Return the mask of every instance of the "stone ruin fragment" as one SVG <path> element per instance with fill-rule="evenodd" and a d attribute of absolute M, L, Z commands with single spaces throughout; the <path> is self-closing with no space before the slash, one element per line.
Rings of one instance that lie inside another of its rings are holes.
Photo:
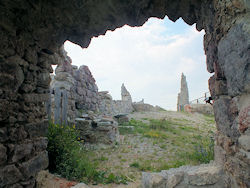
<path fill-rule="evenodd" d="M 178 93 L 177 106 L 177 111 L 184 111 L 184 106 L 187 104 L 189 104 L 189 96 L 187 83 L 186 78 L 186 77 L 182 72 L 181 79 L 181 86 L 180 93 Z"/>

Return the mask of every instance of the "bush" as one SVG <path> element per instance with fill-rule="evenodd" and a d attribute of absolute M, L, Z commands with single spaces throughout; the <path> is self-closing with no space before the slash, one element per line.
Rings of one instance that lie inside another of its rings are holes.
<path fill-rule="evenodd" d="M 194 150 L 189 157 L 200 162 L 201 163 L 208 163 L 212 160 L 214 159 L 214 141 L 213 137 L 210 137 L 210 139 L 208 138 L 204 138 L 199 140 L 201 141 L 194 146 Z"/>
<path fill-rule="evenodd" d="M 98 171 L 95 167 L 95 164 L 91 163 L 82 145 L 78 140 L 80 140 L 78 131 L 76 131 L 74 125 L 73 127 L 67 126 L 61 126 L 50 123 L 48 131 L 48 144 L 49 164 L 49 168 L 50 172 L 59 174 L 63 177 L 72 180 L 79 181 L 87 183 L 87 182 L 98 183 L 112 183 L 112 179 L 116 183 L 124 183 L 126 179 L 118 177 L 112 178 L 106 176 L 106 172 L 102 171 Z"/>

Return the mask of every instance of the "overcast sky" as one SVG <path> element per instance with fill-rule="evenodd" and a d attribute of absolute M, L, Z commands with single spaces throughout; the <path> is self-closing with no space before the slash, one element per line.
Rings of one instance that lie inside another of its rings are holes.
<path fill-rule="evenodd" d="M 208 91 L 208 79 L 211 75 L 206 71 L 205 57 L 203 47 L 203 39 L 204 31 L 198 32 L 194 26 L 189 26 L 180 19 L 173 24 L 167 17 L 163 20 L 152 18 L 141 27 L 131 27 L 127 26 L 117 29 L 113 32 L 109 31 L 104 35 L 97 38 L 93 38 L 88 48 L 84 49 L 70 42 L 65 42 L 65 49 L 72 59 L 74 66 L 87 65 L 95 78 L 99 91 L 109 91 L 114 99 L 120 99 L 120 89 L 123 82 L 132 96 L 133 101 L 138 101 L 143 98 L 145 103 L 161 106 L 169 110 L 176 110 L 177 99 L 177 95 L 180 90 L 180 80 L 182 71 L 186 75 L 188 84 L 190 100 L 201 97 L 204 92 Z"/>

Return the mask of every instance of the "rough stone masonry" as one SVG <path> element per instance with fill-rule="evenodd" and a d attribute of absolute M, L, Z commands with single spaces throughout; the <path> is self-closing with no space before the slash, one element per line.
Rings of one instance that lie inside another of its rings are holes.
<path fill-rule="evenodd" d="M 142 26 L 149 17 L 162 18 L 167 15 L 171 21 L 175 21 L 181 17 L 187 24 L 191 25 L 195 23 L 198 30 L 205 29 L 204 47 L 208 72 L 215 74 L 209 79 L 210 92 L 215 100 L 214 109 L 217 128 L 217 134 L 215 152 L 215 159 L 218 165 L 220 164 L 225 174 L 224 187 L 250 187 L 250 150 L 249 146 L 250 130 L 250 10 L 250 0 L 244 0 L 151 0 L 131 1 L 111 0 L 107 1 L 95 0 L 76 0 L 71 2 L 64 0 L 41 1 L 0 0 L 0 7 L 0 135 L 0 187 L 34 187 L 37 172 L 47 167 L 48 163 L 46 148 L 47 142 L 45 135 L 47 128 L 46 116 L 44 104 L 49 94 L 50 72 L 52 72 L 51 66 L 54 62 L 54 55 L 66 40 L 76 43 L 83 47 L 87 47 L 92 37 L 102 35 L 108 30 L 113 30 L 126 24 L 133 26 Z"/>

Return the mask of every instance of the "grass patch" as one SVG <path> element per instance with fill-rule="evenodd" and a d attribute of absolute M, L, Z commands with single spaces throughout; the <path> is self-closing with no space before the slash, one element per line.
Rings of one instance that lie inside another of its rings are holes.
<path fill-rule="evenodd" d="M 91 162 L 80 142 L 78 142 L 79 138 L 78 132 L 74 128 L 76 127 L 65 126 L 61 126 L 50 123 L 48 130 L 48 150 L 50 165 L 49 163 L 49 168 L 50 172 L 59 174 L 63 177 L 69 180 L 79 181 L 87 183 L 125 183 L 126 179 L 121 176 L 115 176 L 104 171 L 99 171 L 96 169 L 97 163 Z M 101 157 L 100 160 L 106 160 L 106 157 Z"/>
<path fill-rule="evenodd" d="M 203 116 L 206 122 L 210 124 L 215 124 L 215 119 L 214 115 L 212 115 L 204 114 Z"/>

